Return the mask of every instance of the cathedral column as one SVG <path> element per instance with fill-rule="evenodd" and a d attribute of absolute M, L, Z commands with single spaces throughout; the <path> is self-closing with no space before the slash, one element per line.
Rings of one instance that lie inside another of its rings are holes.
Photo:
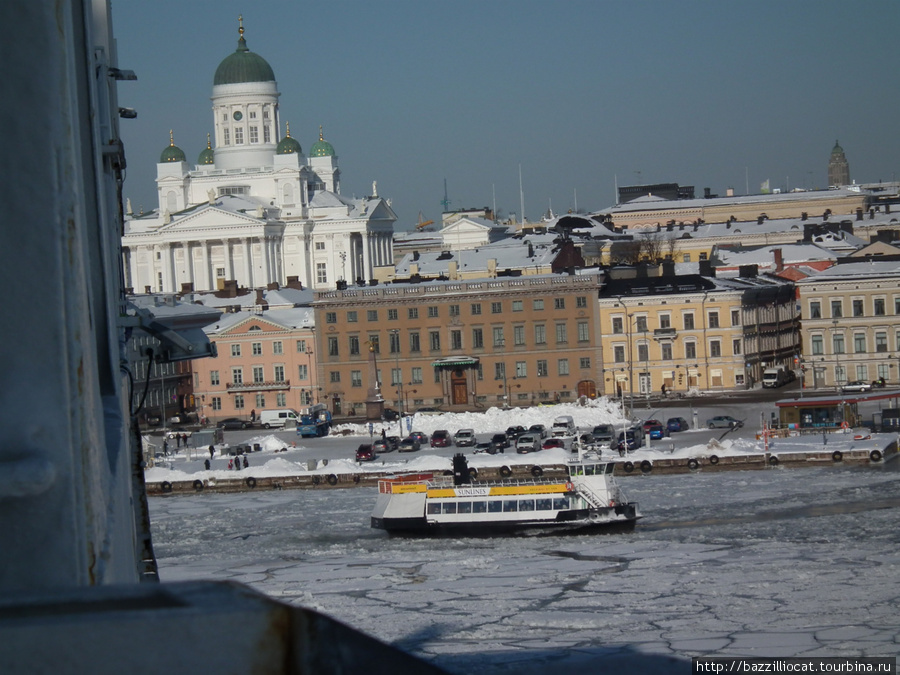
<path fill-rule="evenodd" d="M 274 281 L 276 281 L 281 285 L 284 278 L 283 260 L 282 251 L 282 240 L 279 238 L 273 238 L 273 244 L 275 252 L 275 272 L 276 272 Z"/>
<path fill-rule="evenodd" d="M 226 280 L 233 280 L 234 278 L 231 256 L 231 242 L 228 238 L 223 238 L 223 249 L 224 255 L 225 277 Z"/>
<path fill-rule="evenodd" d="M 368 232 L 362 234 L 363 258 L 363 268 L 360 272 L 360 277 L 365 282 L 367 282 L 370 276 L 369 271 L 371 267 L 371 241 Z"/>
<path fill-rule="evenodd" d="M 201 242 L 203 272 L 206 290 L 215 290 L 213 283 L 213 272 L 211 267 L 210 258 L 209 242 L 206 239 Z"/>
<path fill-rule="evenodd" d="M 248 237 L 243 238 L 244 258 L 244 270 L 246 281 L 246 286 L 249 288 L 254 288 L 252 271 L 251 248 L 250 238 Z"/>
<path fill-rule="evenodd" d="M 191 242 L 189 241 L 184 243 L 186 265 L 187 269 L 187 281 L 192 284 L 192 289 L 194 286 L 194 267 Z"/>

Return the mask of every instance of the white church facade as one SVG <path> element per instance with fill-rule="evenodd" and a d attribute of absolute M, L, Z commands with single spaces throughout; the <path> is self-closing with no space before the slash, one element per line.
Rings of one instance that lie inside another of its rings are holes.
<path fill-rule="evenodd" d="M 211 138 L 192 167 L 172 136 L 157 165 L 158 209 L 146 214 L 127 214 L 122 243 L 127 286 L 137 293 L 219 290 L 231 279 L 240 287 L 255 288 L 297 281 L 312 289 L 332 289 L 341 281 L 353 284 L 374 279 L 373 268 L 391 263 L 394 216 L 389 201 L 379 197 L 374 182 L 371 196 L 349 199 L 341 195 L 338 156 L 319 128 L 319 139 L 305 156 L 299 142 L 288 133 L 281 138 L 277 84 L 270 64 L 247 48 L 241 25 L 237 50 L 220 62 L 213 83 L 214 147 Z"/>

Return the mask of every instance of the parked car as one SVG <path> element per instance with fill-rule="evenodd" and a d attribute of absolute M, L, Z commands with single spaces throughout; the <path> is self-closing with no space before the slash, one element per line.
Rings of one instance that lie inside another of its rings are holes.
<path fill-rule="evenodd" d="M 241 429 L 247 429 L 252 425 L 249 421 L 236 418 L 226 418 L 217 422 L 216 427 L 222 429 L 228 430 Z"/>
<path fill-rule="evenodd" d="M 377 456 L 375 451 L 374 444 L 361 444 L 356 451 L 356 461 L 360 462 L 363 461 L 374 461 Z"/>
<path fill-rule="evenodd" d="M 432 407 L 421 407 L 416 410 L 416 414 L 429 415 L 436 415 L 441 414 L 441 411 L 436 408 Z"/>
<path fill-rule="evenodd" d="M 743 426 L 743 422 L 727 415 L 723 415 L 721 416 L 716 416 L 707 420 L 706 424 L 708 428 L 735 428 Z"/>
<path fill-rule="evenodd" d="M 566 445 L 565 440 L 561 437 L 552 437 L 543 441 L 542 445 L 542 449 L 560 448 L 565 449 Z"/>
<path fill-rule="evenodd" d="M 396 421 L 400 418 L 400 414 L 396 410 L 389 408 L 385 408 L 382 413 L 382 419 L 386 421 Z"/>
<path fill-rule="evenodd" d="M 628 451 L 632 451 L 642 446 L 643 442 L 643 431 L 641 427 L 633 427 L 619 433 L 617 441 L 617 448 L 621 454 Z"/>
<path fill-rule="evenodd" d="M 520 425 L 515 426 L 511 426 L 507 428 L 506 433 L 507 437 L 512 440 L 517 438 L 523 434 L 527 432 L 526 428 Z"/>
<path fill-rule="evenodd" d="M 431 447 L 448 447 L 452 445 L 451 437 L 448 430 L 437 430 L 433 432 L 430 441 Z"/>
<path fill-rule="evenodd" d="M 661 439 L 668 436 L 668 429 L 661 424 L 657 425 L 650 426 L 645 432 L 648 433 L 651 440 L 656 440 Z"/>
<path fill-rule="evenodd" d="M 419 439 L 412 436 L 408 436 L 401 441 L 397 449 L 398 452 L 411 452 L 418 451 L 422 445 Z"/>
<path fill-rule="evenodd" d="M 383 440 L 387 440 L 387 449 L 384 451 L 388 452 L 393 451 L 397 449 L 402 439 L 398 436 L 391 435 L 393 436 L 388 436 Z"/>
<path fill-rule="evenodd" d="M 649 419 L 644 421 L 642 425 L 643 430 L 645 434 L 648 432 L 651 427 L 656 426 L 662 426 L 662 422 L 658 420 L 654 419 Z"/>
<path fill-rule="evenodd" d="M 539 451 L 541 447 L 539 439 L 535 435 L 526 433 L 518 437 L 515 442 L 516 452 L 521 454 Z"/>
<path fill-rule="evenodd" d="M 476 445 L 476 436 L 473 429 L 460 429 L 454 434 L 453 439 L 454 444 L 458 447 L 470 447 Z"/>
<path fill-rule="evenodd" d="M 409 437 L 416 439 L 421 445 L 428 444 L 430 440 L 428 435 L 422 432 L 418 431 L 410 432 Z"/>
<path fill-rule="evenodd" d="M 475 447 L 474 454 L 496 454 L 498 450 L 494 444 L 489 441 L 485 441 L 476 443 Z"/>
<path fill-rule="evenodd" d="M 535 424 L 528 427 L 528 432 L 537 435 L 542 439 L 546 438 L 548 434 L 546 427 L 542 424 Z"/>
<path fill-rule="evenodd" d="M 591 435 L 594 443 L 604 446 L 612 446 L 615 439 L 615 431 L 613 425 L 598 425 L 593 428 Z"/>
<path fill-rule="evenodd" d="M 859 380 L 848 382 L 841 387 L 842 392 L 867 392 L 872 390 L 872 384 Z"/>
<path fill-rule="evenodd" d="M 493 435 L 491 439 L 491 443 L 499 452 L 503 453 L 506 448 L 510 447 L 510 443 L 505 433 L 498 433 Z"/>
<path fill-rule="evenodd" d="M 667 420 L 666 427 L 669 432 L 678 432 L 688 430 L 690 427 L 689 423 L 684 418 L 680 417 L 674 417 Z"/>

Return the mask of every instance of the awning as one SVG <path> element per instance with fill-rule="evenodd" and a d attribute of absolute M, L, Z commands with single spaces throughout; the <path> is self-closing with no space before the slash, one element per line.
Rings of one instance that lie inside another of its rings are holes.
<path fill-rule="evenodd" d="M 474 357 L 463 356 L 461 357 L 450 357 L 439 359 L 433 362 L 431 366 L 438 368 L 445 367 L 468 366 L 478 364 L 478 359 Z"/>

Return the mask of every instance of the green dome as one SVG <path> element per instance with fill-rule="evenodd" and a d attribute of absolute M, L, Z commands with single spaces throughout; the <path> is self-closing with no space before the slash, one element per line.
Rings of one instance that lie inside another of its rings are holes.
<path fill-rule="evenodd" d="M 219 85 L 254 82 L 275 82 L 275 77 L 272 68 L 262 57 L 249 51 L 242 34 L 239 40 L 237 50 L 222 61 L 215 72 L 214 85 Z"/>
<path fill-rule="evenodd" d="M 310 157 L 327 157 L 334 156 L 335 152 L 333 146 L 328 142 L 324 140 L 322 129 L 320 126 L 320 135 L 319 139 L 312 147 L 310 151 Z"/>
<path fill-rule="evenodd" d="M 841 146 L 839 144 L 837 140 L 832 151 L 831 155 L 843 154 L 844 152 Z"/>
<path fill-rule="evenodd" d="M 287 128 L 286 136 L 279 141 L 276 151 L 276 154 L 280 155 L 295 154 L 302 154 L 302 149 L 298 141 L 290 136 L 289 124 L 288 123 Z"/>
<path fill-rule="evenodd" d="M 170 130 L 170 145 L 165 148 L 160 157 L 160 163 L 177 162 L 186 162 L 186 157 L 183 151 L 177 146 L 174 143 L 173 133 Z"/>
<path fill-rule="evenodd" d="M 207 147 L 200 153 L 197 164 L 200 165 L 214 165 L 215 162 L 214 157 L 214 152 L 210 144 L 210 138 L 208 133 L 207 142 Z"/>

